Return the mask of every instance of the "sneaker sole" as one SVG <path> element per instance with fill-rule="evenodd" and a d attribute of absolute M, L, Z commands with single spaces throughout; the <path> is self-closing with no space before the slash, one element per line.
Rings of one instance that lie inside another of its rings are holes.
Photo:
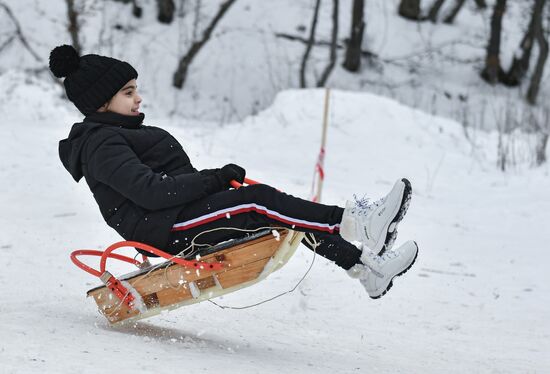
<path fill-rule="evenodd" d="M 406 273 L 414 264 L 418 256 L 419 249 L 417 244 L 415 241 L 415 243 L 417 250 L 415 256 L 409 266 L 399 273 L 394 276 L 390 281 L 386 289 L 379 295 L 374 297 L 369 295 L 370 299 L 378 299 L 385 295 L 391 288 L 393 285 L 393 279 L 402 275 Z"/>
<path fill-rule="evenodd" d="M 404 217 L 409 207 L 412 196 L 412 187 L 410 181 L 405 178 L 401 179 L 405 186 L 400 207 L 393 219 L 389 224 L 387 229 L 386 236 L 384 243 L 381 249 L 378 253 L 379 256 L 383 255 L 386 250 L 391 248 L 387 246 L 389 242 L 395 242 L 397 234 L 397 227 Z"/>

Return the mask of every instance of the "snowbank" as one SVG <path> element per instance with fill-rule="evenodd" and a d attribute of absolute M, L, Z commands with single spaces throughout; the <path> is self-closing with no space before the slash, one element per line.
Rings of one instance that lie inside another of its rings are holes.
<path fill-rule="evenodd" d="M 206 302 L 120 328 L 111 328 L 97 312 L 93 300 L 85 300 L 85 291 L 98 282 L 69 263 L 68 253 L 75 248 L 103 248 L 120 238 L 104 224 L 85 183 L 75 184 L 57 158 L 57 141 L 67 135 L 72 114 L 61 110 L 59 114 L 0 126 L 0 248 L 4 264 L 0 276 L 3 292 L 0 307 L 0 366 L 3 372 L 96 372 L 100 370 L 171 373 L 175 371 L 260 373 L 407 372 L 548 372 L 550 288 L 544 265 L 549 260 L 550 208 L 548 167 L 504 175 L 495 170 L 490 154 L 473 153 L 457 123 L 429 115 L 374 95 L 333 91 L 326 159 L 326 179 L 323 198 L 329 204 L 341 204 L 355 193 L 377 197 L 387 192 L 395 178 L 406 176 L 412 181 L 414 194 L 410 210 L 400 229 L 399 242 L 414 238 L 421 248 L 417 264 L 379 301 L 370 300 L 361 286 L 329 262 L 317 256 L 312 270 L 296 292 L 253 309 L 224 311 Z M 165 127 L 176 135 L 197 167 L 216 167 L 232 161 L 245 166 L 250 176 L 300 196 L 308 196 L 320 139 L 323 90 L 283 91 L 268 109 L 239 123 L 221 126 L 147 117 L 147 124 Z M 229 305 L 248 305 L 293 287 L 305 272 L 314 255 L 303 246 L 287 266 L 258 285 L 216 301 Z M 28 107 L 14 103 L 21 116 Z M 479 132 L 479 141 L 495 141 Z"/>

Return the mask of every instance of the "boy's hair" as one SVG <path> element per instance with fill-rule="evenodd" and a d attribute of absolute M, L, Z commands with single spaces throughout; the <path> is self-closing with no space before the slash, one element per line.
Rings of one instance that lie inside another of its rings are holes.
<path fill-rule="evenodd" d="M 138 77 L 137 72 L 129 63 L 108 57 L 92 54 L 79 56 L 76 50 L 70 45 L 62 45 L 53 49 L 50 54 L 49 63 L 50 69 L 55 76 L 59 78 L 65 77 L 64 84 L 67 96 L 82 113 L 86 115 L 95 112 L 108 101 L 129 81 Z"/>

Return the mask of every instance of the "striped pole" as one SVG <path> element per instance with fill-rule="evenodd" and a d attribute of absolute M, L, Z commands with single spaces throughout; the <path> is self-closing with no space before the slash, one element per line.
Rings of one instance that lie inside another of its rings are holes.
<path fill-rule="evenodd" d="M 327 87 L 325 91 L 324 110 L 322 128 L 322 132 L 321 145 L 316 165 L 315 164 L 314 178 L 312 186 L 312 201 L 317 202 L 321 201 L 322 188 L 325 174 L 324 169 L 324 162 L 326 150 L 326 142 L 328 123 L 328 116 L 330 93 L 330 88 Z"/>

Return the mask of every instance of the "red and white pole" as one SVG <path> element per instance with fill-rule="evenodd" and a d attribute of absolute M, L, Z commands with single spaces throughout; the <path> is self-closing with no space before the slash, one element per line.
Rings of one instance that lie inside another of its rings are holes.
<path fill-rule="evenodd" d="M 320 202 L 321 200 L 322 188 L 324 180 L 325 175 L 324 166 L 324 162 L 326 150 L 326 142 L 328 123 L 329 100 L 330 98 L 330 88 L 326 88 L 325 92 L 324 109 L 322 128 L 322 132 L 321 145 L 317 161 L 314 172 L 312 188 L 311 194 L 312 196 L 311 200 L 315 202 Z"/>

